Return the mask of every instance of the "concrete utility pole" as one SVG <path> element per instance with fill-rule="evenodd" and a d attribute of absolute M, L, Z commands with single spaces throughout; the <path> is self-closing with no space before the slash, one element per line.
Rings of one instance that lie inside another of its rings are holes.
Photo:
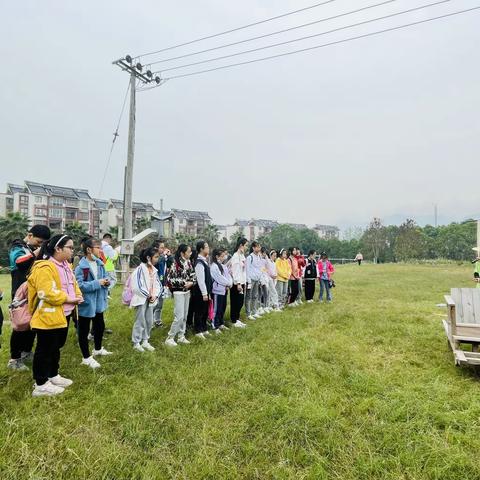
<path fill-rule="evenodd" d="M 130 74 L 130 103 L 129 124 L 128 143 L 127 164 L 125 169 L 124 182 L 123 217 L 122 240 L 132 241 L 133 237 L 133 217 L 132 213 L 133 193 L 133 169 L 134 163 L 135 141 L 136 105 L 136 99 L 137 83 L 147 85 L 153 82 L 158 86 L 163 82 L 159 76 L 154 77 L 151 71 L 147 69 L 144 75 L 142 72 L 144 67 L 139 63 L 135 63 L 130 55 L 126 55 L 125 57 L 115 61 L 112 63 Z M 130 254 L 122 251 L 122 281 L 125 280 L 129 270 Z"/>

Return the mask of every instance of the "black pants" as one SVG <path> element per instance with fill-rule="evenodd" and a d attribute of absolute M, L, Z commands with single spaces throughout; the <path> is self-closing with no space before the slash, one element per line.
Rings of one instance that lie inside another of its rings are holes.
<path fill-rule="evenodd" d="M 54 377 L 59 373 L 60 351 L 65 344 L 68 332 L 68 325 L 67 327 L 47 330 L 39 329 L 35 330 L 37 338 L 37 345 L 35 351 L 33 362 L 33 377 L 37 385 L 42 385 L 46 383 L 48 379 Z"/>
<path fill-rule="evenodd" d="M 194 333 L 201 333 L 207 331 L 207 323 L 209 307 L 209 301 L 204 301 L 202 296 L 193 294 L 193 304 L 194 314 L 193 319 Z"/>
<path fill-rule="evenodd" d="M 316 280 L 314 279 L 305 279 L 305 299 L 308 301 L 313 299 L 314 297 L 316 285 Z"/>
<path fill-rule="evenodd" d="M 288 303 L 290 304 L 295 302 L 296 301 L 299 294 L 299 283 L 298 279 L 294 279 L 296 280 L 289 280 L 289 299 Z"/>
<path fill-rule="evenodd" d="M 240 319 L 240 313 L 242 308 L 244 304 L 244 293 L 239 293 L 237 284 L 233 286 L 230 290 L 230 317 L 233 324 Z M 245 286 L 242 284 L 243 292 L 245 291 Z"/>
<path fill-rule="evenodd" d="M 102 340 L 105 328 L 104 315 L 103 313 L 97 313 L 94 318 L 79 316 L 78 321 L 78 340 L 81 352 L 84 358 L 89 358 L 90 354 L 88 338 L 88 334 L 90 330 L 90 325 L 92 322 L 92 328 L 94 339 L 95 350 L 100 350 L 102 346 Z"/>
<path fill-rule="evenodd" d="M 219 326 L 224 325 L 224 316 L 226 308 L 227 302 L 227 295 L 214 294 L 214 327 L 216 330 Z"/>
<path fill-rule="evenodd" d="M 20 359 L 22 352 L 31 352 L 32 350 L 35 338 L 35 331 L 31 330 L 22 331 L 18 331 L 12 330 L 10 341 L 10 345 L 11 359 Z"/>
<path fill-rule="evenodd" d="M 357 260 L 359 267 L 361 265 L 362 261 L 363 260 Z"/>

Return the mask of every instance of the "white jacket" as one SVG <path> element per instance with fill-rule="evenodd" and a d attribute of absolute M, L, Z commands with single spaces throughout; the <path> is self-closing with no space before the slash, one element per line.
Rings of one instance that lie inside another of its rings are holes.
<path fill-rule="evenodd" d="M 246 268 L 245 261 L 246 261 L 245 257 L 242 253 L 236 252 L 232 257 L 228 263 L 233 281 L 234 285 L 240 284 L 241 285 L 246 285 Z"/>
<path fill-rule="evenodd" d="M 150 305 L 152 306 L 156 305 L 159 296 L 161 292 L 161 286 L 156 267 L 153 267 L 153 287 L 150 282 L 150 273 L 148 267 L 143 262 L 132 272 L 131 285 L 133 295 L 130 303 L 130 307 L 134 307 L 144 305 L 149 295 L 150 289 L 152 289 L 152 295 L 156 301 Z"/>

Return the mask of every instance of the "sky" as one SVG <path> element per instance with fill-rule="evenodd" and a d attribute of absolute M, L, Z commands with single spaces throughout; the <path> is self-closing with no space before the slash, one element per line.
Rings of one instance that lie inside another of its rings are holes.
<path fill-rule="evenodd" d="M 263 218 L 309 224 L 363 225 L 374 216 L 393 221 L 404 216 L 417 218 L 421 224 L 433 220 L 434 204 L 438 205 L 440 221 L 460 220 L 480 212 L 478 200 L 480 137 L 480 66 L 478 59 L 480 12 L 476 11 L 405 29 L 272 60 L 169 81 L 159 88 L 137 93 L 136 138 L 133 196 L 136 201 L 152 202 L 157 208 L 162 197 L 165 207 L 208 211 L 217 224 L 232 224 L 236 218 Z M 159 1 L 27 0 L 3 4 L 0 53 L 4 65 L 0 79 L 0 125 L 1 153 L 0 188 L 27 180 L 88 189 L 93 197 L 122 198 L 128 134 L 128 107 L 123 115 L 104 186 L 100 189 L 112 140 L 128 82 L 128 75 L 111 62 L 128 54 L 136 56 L 319 3 L 314 0 L 244 0 L 240 2 L 213 0 L 173 2 Z M 212 63 L 162 73 L 163 77 L 318 45 L 480 5 L 480 0 L 453 0 L 442 5 L 307 40 Z M 319 7 L 227 35 L 140 59 L 144 64 L 296 26 L 378 3 L 382 0 L 336 0 Z M 433 2 L 426 0 L 397 0 L 376 8 L 257 41 L 163 64 L 171 67 L 322 32 Z"/>

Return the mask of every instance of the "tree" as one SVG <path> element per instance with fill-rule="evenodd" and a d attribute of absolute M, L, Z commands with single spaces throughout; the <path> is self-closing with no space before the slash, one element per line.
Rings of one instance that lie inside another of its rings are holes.
<path fill-rule="evenodd" d="M 211 248 L 215 248 L 218 247 L 219 243 L 219 231 L 217 226 L 213 224 L 210 224 L 205 227 L 202 231 L 199 237 L 199 239 L 204 240 L 208 243 Z"/>
<path fill-rule="evenodd" d="M 413 219 L 407 219 L 399 228 L 395 248 L 395 256 L 402 261 L 408 261 L 408 260 L 424 258 L 425 252 L 425 237 L 421 229 Z"/>
<path fill-rule="evenodd" d="M 370 253 L 373 258 L 374 263 L 377 263 L 380 256 L 385 249 L 386 245 L 386 231 L 385 227 L 382 223 L 381 219 L 375 217 L 370 223 L 363 236 L 362 237 L 362 242 L 367 249 L 367 253 Z"/>
<path fill-rule="evenodd" d="M 118 234 L 119 230 L 118 226 L 112 226 L 108 228 L 108 233 L 113 236 L 111 237 L 116 241 L 118 241 Z"/>
<path fill-rule="evenodd" d="M 139 217 L 135 222 L 135 234 L 141 233 L 143 231 L 149 228 L 151 228 L 151 217 Z"/>
<path fill-rule="evenodd" d="M 78 251 L 80 250 L 80 244 L 82 240 L 89 235 L 89 234 L 85 227 L 81 224 L 77 222 L 73 222 L 65 227 L 64 233 L 72 237 L 74 244 L 75 249 Z"/>
<path fill-rule="evenodd" d="M 0 264 L 5 266 L 9 265 L 8 254 L 12 241 L 16 239 L 22 239 L 25 237 L 29 227 L 28 218 L 22 214 L 17 212 L 9 213 L 4 217 L 0 218 Z"/>

